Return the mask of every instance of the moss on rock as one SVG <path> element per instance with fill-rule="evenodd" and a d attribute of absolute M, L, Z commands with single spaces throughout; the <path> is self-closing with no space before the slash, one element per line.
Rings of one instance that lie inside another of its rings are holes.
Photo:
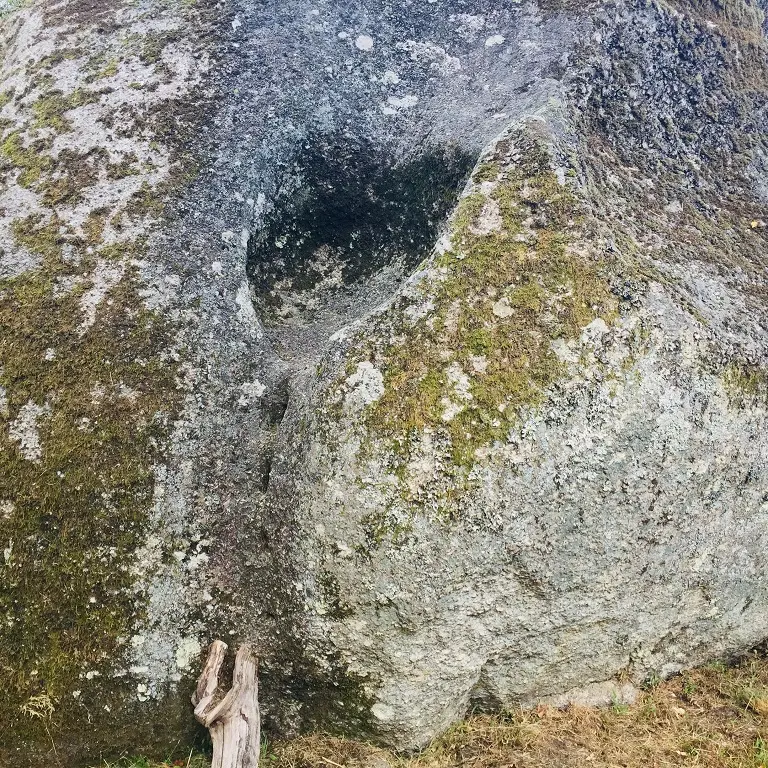
<path fill-rule="evenodd" d="M 160 459 L 162 440 L 180 403 L 175 364 L 167 359 L 168 328 L 156 315 L 143 308 L 136 276 L 128 269 L 100 302 L 94 324 L 87 326 L 80 301 L 91 287 L 96 257 L 57 219 L 34 216 L 15 222 L 13 230 L 17 243 L 42 258 L 38 269 L 0 282 L 0 384 L 4 393 L 4 425 L 0 432 L 0 539 L 2 547 L 0 598 L 0 666 L 4 671 L 5 694 L 0 709 L 5 735 L 45 738 L 46 718 L 30 716 L 30 702 L 49 700 L 55 721 L 77 705 L 72 692 L 83 687 L 85 671 L 103 672 L 118 655 L 140 610 L 133 592 L 132 555 L 141 542 L 153 489 L 153 465 Z"/>
<path fill-rule="evenodd" d="M 585 326 L 600 316 L 609 322 L 616 313 L 616 302 L 601 271 L 601 261 L 578 246 L 586 226 L 577 196 L 552 172 L 550 155 L 542 145 L 521 135 L 499 143 L 492 158 L 486 159 L 474 176 L 472 190 L 462 200 L 453 218 L 449 249 L 435 258 L 429 277 L 419 286 L 429 310 L 410 328 L 405 320 L 401 331 L 389 345 L 373 352 L 374 361 L 384 372 L 384 395 L 368 409 L 367 424 L 373 431 L 391 438 L 400 452 L 410 453 L 410 444 L 426 429 L 448 436 L 456 465 L 472 466 L 478 449 L 504 439 L 524 409 L 540 405 L 549 389 L 566 371 L 552 348 L 553 339 L 575 340 Z"/>
<path fill-rule="evenodd" d="M 49 128 L 57 134 L 65 133 L 72 130 L 72 123 L 68 120 L 66 113 L 80 107 L 98 100 L 98 95 L 85 89 L 78 88 L 69 94 L 65 94 L 59 90 L 54 89 L 47 92 L 36 101 L 32 107 L 34 118 L 33 126 L 37 128 Z"/>
<path fill-rule="evenodd" d="M 730 363 L 724 370 L 722 374 L 722 380 L 731 403 L 735 407 L 745 407 L 746 405 L 759 403 L 768 404 L 768 372 L 762 367 L 755 365 L 749 365 L 741 363 Z"/>
<path fill-rule="evenodd" d="M 20 132 L 16 131 L 10 134 L 0 146 L 0 154 L 5 162 L 11 169 L 20 171 L 17 180 L 19 185 L 25 188 L 29 188 L 39 181 L 42 175 L 50 171 L 54 164 L 53 158 L 43 152 L 49 148 L 50 143 L 42 140 L 38 140 L 28 145 L 25 145 Z"/>

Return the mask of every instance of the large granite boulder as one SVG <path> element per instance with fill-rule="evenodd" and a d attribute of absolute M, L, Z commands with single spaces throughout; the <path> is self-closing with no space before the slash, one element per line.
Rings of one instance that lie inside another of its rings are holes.
<path fill-rule="evenodd" d="M 753 646 L 768 636 L 766 410 L 768 398 L 764 249 L 768 199 L 766 43 L 763 6 L 750 0 L 499 3 L 308 2 L 8 0 L 0 5 L 0 544 L 0 682 L 0 762 L 17 765 L 84 764 L 126 750 L 149 753 L 196 739 L 188 697 L 205 646 L 214 636 L 259 647 L 265 724 L 276 734 L 317 726 L 415 748 L 472 708 L 496 708 L 582 689 L 624 692 L 595 684 L 614 679 L 638 683 Z"/>

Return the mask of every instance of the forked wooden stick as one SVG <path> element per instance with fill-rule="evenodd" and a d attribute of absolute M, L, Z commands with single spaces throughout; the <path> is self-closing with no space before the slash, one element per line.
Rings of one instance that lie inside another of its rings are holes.
<path fill-rule="evenodd" d="M 209 730 L 213 744 L 213 757 L 212 768 L 257 768 L 260 754 L 260 716 L 258 703 L 257 659 L 251 646 L 246 644 L 240 647 L 235 657 L 232 689 L 222 697 L 218 677 L 228 646 L 219 639 L 210 645 L 209 654 L 192 699 L 196 719 Z"/>

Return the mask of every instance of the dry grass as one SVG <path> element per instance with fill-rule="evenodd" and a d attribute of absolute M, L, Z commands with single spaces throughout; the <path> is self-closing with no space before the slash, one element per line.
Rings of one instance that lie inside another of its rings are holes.
<path fill-rule="evenodd" d="M 318 734 L 287 742 L 267 745 L 261 764 L 270 768 L 572 768 L 664 768 L 668 766 L 695 766 L 699 768 L 768 768 L 768 657 L 755 654 L 732 668 L 717 663 L 685 674 L 646 691 L 636 705 L 629 707 L 617 705 L 607 709 L 570 708 L 563 711 L 550 707 L 470 717 L 433 742 L 422 754 L 414 756 L 397 755 L 367 744 Z M 116 764 L 122 768 L 167 768 L 186 765 L 186 760 L 156 764 L 139 759 Z M 191 767 L 204 768 L 208 764 L 198 756 L 191 759 Z"/>
<path fill-rule="evenodd" d="M 714 665 L 679 676 L 646 692 L 638 703 L 631 707 L 616 706 L 602 710 L 579 708 L 560 710 L 547 707 L 492 716 L 474 716 L 457 725 L 416 757 L 399 757 L 366 745 L 317 735 L 274 746 L 264 762 L 272 768 L 462 768 L 554 768 L 575 766 L 595 768 L 662 768 L 666 766 L 698 766 L 708 768 L 768 768 L 768 659 L 751 657 L 735 668 Z"/>

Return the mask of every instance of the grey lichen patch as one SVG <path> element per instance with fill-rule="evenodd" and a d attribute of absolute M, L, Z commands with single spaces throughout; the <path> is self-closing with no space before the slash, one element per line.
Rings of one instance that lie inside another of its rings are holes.
<path fill-rule="evenodd" d="M 26 4 L 27 0 L 0 0 L 0 19 L 4 19 L 20 9 Z"/>
<path fill-rule="evenodd" d="M 369 351 L 374 364 L 383 371 L 384 393 L 369 409 L 365 420 L 372 433 L 386 436 L 406 461 L 425 432 L 449 441 L 453 464 L 471 468 L 478 449 L 505 438 L 524 410 L 541 405 L 549 388 L 566 373 L 566 367 L 553 350 L 554 340 L 577 340 L 583 328 L 599 317 L 609 323 L 616 315 L 617 303 L 602 272 L 604 264 L 585 244 L 588 225 L 575 192 L 560 182 L 551 167 L 551 155 L 539 141 L 520 131 L 497 143 L 493 155 L 478 168 L 472 186 L 453 216 L 449 245 L 434 260 L 424 281 L 416 288 L 427 308 L 415 322 L 408 323 L 408 313 L 403 313 L 402 324 L 385 343 Z"/>

